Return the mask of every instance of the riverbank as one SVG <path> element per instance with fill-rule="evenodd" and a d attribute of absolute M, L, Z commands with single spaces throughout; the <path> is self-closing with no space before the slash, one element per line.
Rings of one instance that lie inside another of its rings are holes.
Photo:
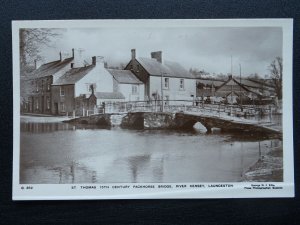
<path fill-rule="evenodd" d="M 20 118 L 21 122 L 25 122 L 42 123 L 51 123 L 60 122 L 72 119 L 74 118 L 63 116 L 51 116 L 47 115 L 33 114 L 27 114 L 25 115 L 21 115 Z"/>
<path fill-rule="evenodd" d="M 270 150 L 266 155 L 261 156 L 259 160 L 245 172 L 243 180 L 245 182 L 270 182 L 268 181 L 277 182 L 282 182 L 283 180 L 283 151 L 282 147 L 275 147 Z"/>

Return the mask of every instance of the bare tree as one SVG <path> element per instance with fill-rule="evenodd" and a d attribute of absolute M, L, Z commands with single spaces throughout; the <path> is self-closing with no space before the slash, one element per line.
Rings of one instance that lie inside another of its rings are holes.
<path fill-rule="evenodd" d="M 279 100 L 282 99 L 282 79 L 283 65 L 282 58 L 280 57 L 276 57 L 276 59 L 272 61 L 269 67 L 271 78 L 272 79 L 276 94 Z"/>
<path fill-rule="evenodd" d="M 41 56 L 40 54 L 41 48 L 45 46 L 52 47 L 51 44 L 54 39 L 60 37 L 62 33 L 61 34 L 62 29 L 42 28 L 23 28 L 19 30 L 20 44 L 20 61 L 21 71 L 24 71 L 29 64 L 32 64 L 35 59 L 39 60 L 43 58 Z"/>

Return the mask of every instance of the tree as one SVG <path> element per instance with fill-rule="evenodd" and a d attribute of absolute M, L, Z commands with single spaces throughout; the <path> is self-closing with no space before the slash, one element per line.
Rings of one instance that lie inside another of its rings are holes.
<path fill-rule="evenodd" d="M 282 58 L 280 57 L 276 57 L 276 59 L 272 61 L 269 67 L 271 77 L 274 87 L 276 94 L 279 100 L 283 99 L 282 98 L 282 79 L 283 65 Z"/>
<path fill-rule="evenodd" d="M 51 44 L 54 39 L 60 37 L 62 29 L 44 28 L 23 28 L 19 30 L 20 46 L 20 62 L 21 72 L 24 72 L 28 66 L 34 62 L 34 60 L 41 60 L 42 58 L 40 54 L 41 48 L 45 46 L 52 47 Z"/>

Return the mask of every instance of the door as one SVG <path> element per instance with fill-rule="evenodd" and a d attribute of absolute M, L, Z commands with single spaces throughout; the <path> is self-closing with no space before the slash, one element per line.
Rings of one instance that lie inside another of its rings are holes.
<path fill-rule="evenodd" d="M 44 113 L 44 108 L 45 110 L 44 103 L 44 96 L 42 96 L 41 99 L 41 112 Z"/>
<path fill-rule="evenodd" d="M 58 103 L 54 103 L 54 114 L 57 115 L 58 115 Z"/>

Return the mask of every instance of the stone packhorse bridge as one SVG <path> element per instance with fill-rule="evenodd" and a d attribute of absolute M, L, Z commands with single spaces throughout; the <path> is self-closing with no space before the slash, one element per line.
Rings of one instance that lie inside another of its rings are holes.
<path fill-rule="evenodd" d="M 176 129 L 185 130 L 192 129 L 195 124 L 199 122 L 206 127 L 208 133 L 211 132 L 212 128 L 219 128 L 224 131 L 246 132 L 272 134 L 282 137 L 282 131 L 271 127 L 266 124 L 259 123 L 255 121 L 248 120 L 235 117 L 224 117 L 201 114 L 202 113 L 186 113 L 182 112 L 178 113 L 156 112 L 131 112 L 129 113 L 124 113 L 120 114 L 116 113 L 108 114 L 99 114 L 86 117 L 75 118 L 65 122 L 76 124 L 91 124 L 103 127 L 121 126 L 122 128 L 137 129 Z"/>

